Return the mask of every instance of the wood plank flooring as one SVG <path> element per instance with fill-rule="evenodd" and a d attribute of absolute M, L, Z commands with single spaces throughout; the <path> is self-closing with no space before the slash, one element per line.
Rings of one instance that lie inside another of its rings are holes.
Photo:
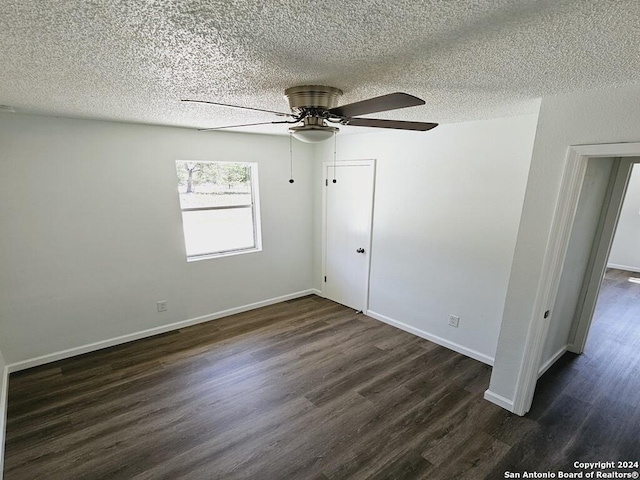
<path fill-rule="evenodd" d="M 639 319 L 640 285 L 607 280 L 605 301 L 626 298 L 613 314 L 599 303 L 599 318 L 584 356 L 566 356 L 543 377 L 531 413 L 519 418 L 482 399 L 491 372 L 488 366 L 374 320 L 325 299 L 310 296 L 12 374 L 10 379 L 4 480 L 41 479 L 301 479 L 318 480 L 351 479 L 504 479 L 504 472 L 564 468 L 575 460 L 640 460 L 637 441 L 640 428 L 639 397 L 640 326 L 607 326 L 620 318 Z M 609 346 L 591 342 L 598 335 L 605 336 Z M 613 329 L 624 335 L 617 341 Z"/>

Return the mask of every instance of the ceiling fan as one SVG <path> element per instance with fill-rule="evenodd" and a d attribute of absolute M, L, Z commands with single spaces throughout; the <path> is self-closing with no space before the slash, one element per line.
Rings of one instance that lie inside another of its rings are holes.
<path fill-rule="evenodd" d="M 203 131 L 271 124 L 296 124 L 302 122 L 302 125 L 290 127 L 289 130 L 295 138 L 310 143 L 317 143 L 331 138 L 340 129 L 329 124 L 420 131 L 426 131 L 436 127 L 437 123 L 364 118 L 357 118 L 362 115 L 392 110 L 414 106 L 424 105 L 425 101 L 409 94 L 397 92 L 345 105 L 338 106 L 338 100 L 343 93 L 340 89 L 334 87 L 314 85 L 306 85 L 287 88 L 283 94 L 287 97 L 292 114 L 288 113 L 200 100 L 183 99 L 183 102 L 201 103 L 248 110 L 270 113 L 280 117 L 288 117 L 288 120 L 282 120 L 200 129 Z"/>

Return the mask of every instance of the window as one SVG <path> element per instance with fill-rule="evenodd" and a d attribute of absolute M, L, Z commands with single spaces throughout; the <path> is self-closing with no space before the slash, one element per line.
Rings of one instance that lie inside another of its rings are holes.
<path fill-rule="evenodd" d="M 258 201 L 258 178 L 257 163 L 176 161 L 176 167 L 186 249 L 188 260 L 194 260 L 251 251 L 261 250 L 261 240 Z"/>

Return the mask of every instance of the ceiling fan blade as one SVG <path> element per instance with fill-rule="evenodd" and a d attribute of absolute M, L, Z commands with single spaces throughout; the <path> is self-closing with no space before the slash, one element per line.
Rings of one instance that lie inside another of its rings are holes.
<path fill-rule="evenodd" d="M 270 122 L 263 122 L 244 124 L 236 125 L 232 125 L 216 127 L 200 129 L 197 131 L 210 131 L 223 129 L 236 128 L 244 127 L 261 125 L 276 124 L 282 124 L 287 123 L 289 124 L 298 122 L 286 121 L 272 121 Z"/>
<path fill-rule="evenodd" d="M 228 104 L 207 101 L 199 100 L 183 99 L 180 101 L 185 102 L 198 103 L 207 104 L 232 108 L 270 113 L 280 116 L 293 116 L 292 114 L 274 111 L 262 109 L 247 107 Z"/>
<path fill-rule="evenodd" d="M 343 117 L 353 117 L 373 113 L 415 106 L 423 105 L 427 102 L 419 98 L 405 93 L 397 92 L 337 107 L 330 109 L 329 112 L 335 115 Z"/>
<path fill-rule="evenodd" d="M 387 120 L 380 119 L 358 118 L 351 118 L 346 125 L 355 126 L 396 129 L 419 131 L 426 131 L 436 127 L 438 123 L 419 122 L 409 121 Z"/>

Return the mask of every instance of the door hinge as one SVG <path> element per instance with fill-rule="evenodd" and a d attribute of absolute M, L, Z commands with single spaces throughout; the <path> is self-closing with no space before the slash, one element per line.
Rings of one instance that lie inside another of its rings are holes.
<path fill-rule="evenodd" d="M 328 179 L 325 179 L 325 186 L 328 186 Z"/>
<path fill-rule="evenodd" d="M 324 281 L 326 284 L 327 280 L 327 278 L 325 275 L 324 277 Z"/>

